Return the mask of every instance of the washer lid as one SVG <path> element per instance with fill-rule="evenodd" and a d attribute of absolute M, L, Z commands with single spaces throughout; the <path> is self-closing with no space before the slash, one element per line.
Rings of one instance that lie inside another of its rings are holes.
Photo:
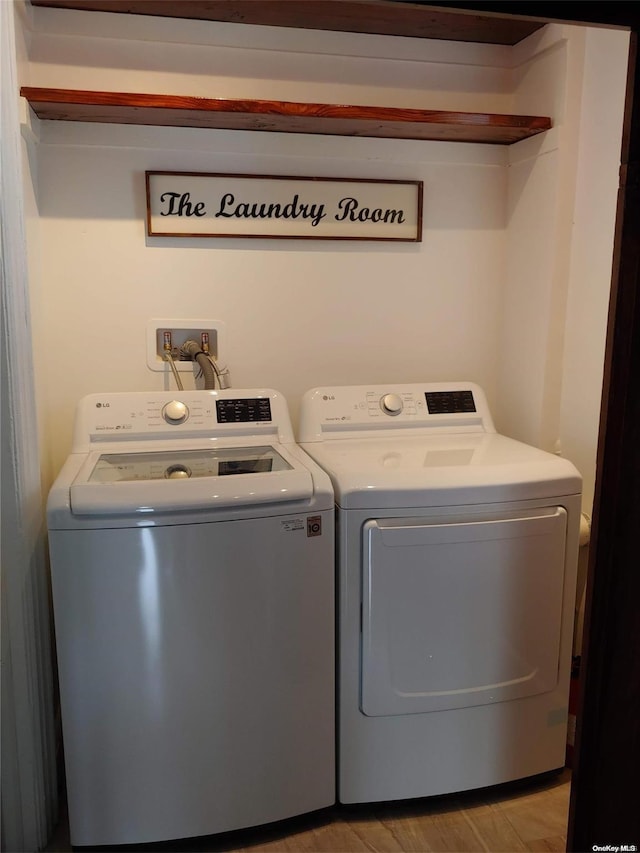
<path fill-rule="evenodd" d="M 312 474 L 289 456 L 284 448 L 275 449 L 271 446 L 247 446 L 192 449 L 173 448 L 150 452 L 90 453 L 70 488 L 71 509 L 74 514 L 96 514 L 149 513 L 160 510 L 181 510 L 278 502 L 311 498 L 313 491 Z"/>
<path fill-rule="evenodd" d="M 376 508 L 445 506 L 533 499 L 579 493 L 581 489 L 581 477 L 570 461 L 498 434 L 465 434 L 401 437 L 396 434 L 390 437 L 335 440 L 328 442 L 303 444 L 304 449 L 330 474 L 338 505 L 344 508 Z"/>

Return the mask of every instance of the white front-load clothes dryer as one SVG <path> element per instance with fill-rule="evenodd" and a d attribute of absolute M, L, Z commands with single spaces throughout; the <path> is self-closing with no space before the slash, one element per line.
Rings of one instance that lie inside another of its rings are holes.
<path fill-rule="evenodd" d="M 271 822 L 335 803 L 334 610 L 334 501 L 329 477 L 295 444 L 285 399 L 273 390 L 216 391 L 113 393 L 86 396 L 78 406 L 72 451 L 50 493 L 47 510 L 71 841 L 74 846 L 126 845 L 210 834 Z"/>
<path fill-rule="evenodd" d="M 582 478 L 569 461 L 496 433 L 483 391 L 471 383 L 317 388 L 303 396 L 299 443 L 330 474 L 336 498 L 338 593 L 338 800 L 351 803 L 429 796 L 488 786 L 557 769 L 564 766 Z"/>

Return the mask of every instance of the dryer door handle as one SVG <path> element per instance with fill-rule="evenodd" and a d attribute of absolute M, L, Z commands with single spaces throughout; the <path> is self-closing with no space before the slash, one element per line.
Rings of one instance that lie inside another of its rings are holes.
<path fill-rule="evenodd" d="M 368 522 L 365 526 L 365 531 L 375 528 L 385 547 L 401 547 L 489 540 L 496 538 L 517 538 L 523 535 L 532 536 L 545 534 L 550 518 L 566 517 L 565 509 L 558 507 L 550 507 L 521 512 L 433 518 L 379 519 Z"/>

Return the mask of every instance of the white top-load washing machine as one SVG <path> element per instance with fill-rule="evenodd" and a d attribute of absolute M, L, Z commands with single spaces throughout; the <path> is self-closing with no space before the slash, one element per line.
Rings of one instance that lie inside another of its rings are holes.
<path fill-rule="evenodd" d="M 285 399 L 273 390 L 167 392 L 113 393 L 88 396 L 79 403 L 72 451 L 49 495 L 48 518 L 71 839 L 73 845 L 131 844 L 215 833 L 270 822 L 335 803 L 334 716 L 334 502 L 329 478 L 295 444 Z"/>
<path fill-rule="evenodd" d="M 338 800 L 349 803 L 429 796 L 487 786 L 560 768 L 564 765 L 580 505 L 581 478 L 571 462 L 496 433 L 483 391 L 472 383 L 314 388 L 303 397 L 299 438 L 302 447 L 331 475 L 337 506 L 338 578 L 339 751 Z"/>

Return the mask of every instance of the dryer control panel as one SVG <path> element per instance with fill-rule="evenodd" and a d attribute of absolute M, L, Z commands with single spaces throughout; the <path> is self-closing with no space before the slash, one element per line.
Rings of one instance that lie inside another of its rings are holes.
<path fill-rule="evenodd" d="M 365 433 L 371 429 L 400 430 L 457 431 L 496 432 L 483 390 L 474 383 L 456 382 L 383 386 L 339 386 L 313 389 L 303 396 L 299 440 L 303 442 L 328 440 L 332 437 L 343 437 L 345 433 Z"/>

